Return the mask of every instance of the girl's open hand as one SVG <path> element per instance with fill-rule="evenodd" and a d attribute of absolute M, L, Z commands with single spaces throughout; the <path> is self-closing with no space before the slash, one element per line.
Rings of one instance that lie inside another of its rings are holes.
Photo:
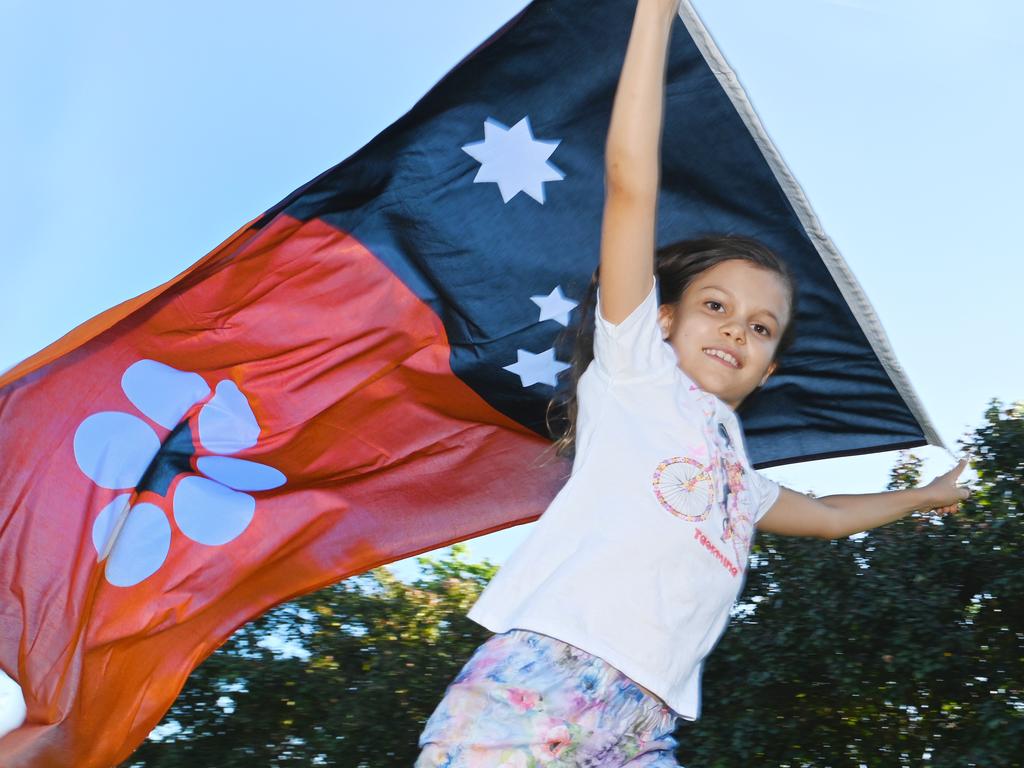
<path fill-rule="evenodd" d="M 956 486 L 956 480 L 967 464 L 967 459 L 963 458 L 951 470 L 937 477 L 924 487 L 929 493 L 929 502 L 928 506 L 941 515 L 949 514 L 957 511 L 960 502 L 970 497 L 970 491 L 965 487 Z"/>

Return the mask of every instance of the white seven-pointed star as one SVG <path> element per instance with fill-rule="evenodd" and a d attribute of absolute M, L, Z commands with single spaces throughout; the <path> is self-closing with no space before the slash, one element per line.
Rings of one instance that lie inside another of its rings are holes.
<path fill-rule="evenodd" d="M 547 141 L 534 139 L 527 115 L 511 128 L 489 117 L 484 123 L 484 141 L 467 144 L 461 148 L 482 164 L 473 183 L 494 182 L 498 184 L 503 200 L 506 204 L 520 192 L 525 192 L 542 205 L 545 201 L 543 182 L 563 180 L 565 174 L 547 160 L 562 140 Z"/>
<path fill-rule="evenodd" d="M 539 322 L 552 318 L 565 327 L 569 325 L 569 312 L 577 306 L 577 302 L 566 299 L 559 284 L 554 289 L 546 296 L 541 295 L 531 296 L 531 300 L 540 307 Z"/>
<path fill-rule="evenodd" d="M 558 373 L 570 367 L 567 363 L 555 359 L 553 347 L 538 354 L 534 354 L 522 349 L 517 349 L 517 362 L 502 368 L 520 376 L 523 388 L 536 383 L 543 383 L 556 387 Z"/>

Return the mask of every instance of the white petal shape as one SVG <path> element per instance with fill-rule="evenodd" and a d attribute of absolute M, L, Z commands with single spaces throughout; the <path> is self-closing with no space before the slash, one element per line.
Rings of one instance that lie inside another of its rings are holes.
<path fill-rule="evenodd" d="M 148 503 L 141 503 L 132 507 L 106 562 L 105 573 L 108 582 L 115 586 L 128 587 L 139 583 L 157 571 L 166 559 L 170 547 L 171 529 L 166 516 L 158 506 Z M 130 496 L 123 493 L 102 510 L 93 525 L 92 537 L 98 556 L 102 553 L 121 513 Z"/>
<path fill-rule="evenodd" d="M 121 381 L 122 390 L 135 407 L 153 421 L 168 429 L 174 428 L 192 405 L 208 396 L 210 389 L 206 382 L 196 373 L 182 371 L 153 360 L 145 359 L 132 364 L 125 372 Z"/>
<path fill-rule="evenodd" d="M 201 410 L 199 416 L 199 435 L 201 444 L 209 451 L 222 454 L 231 454 L 256 445 L 260 430 L 259 426 L 245 396 L 232 381 L 224 380 L 217 385 L 215 395 Z"/>
<path fill-rule="evenodd" d="M 92 541 L 98 558 L 103 554 L 110 535 L 122 509 L 130 500 L 131 494 L 119 494 L 115 499 L 102 509 L 95 521 L 92 530 Z"/>
<path fill-rule="evenodd" d="M 21 687 L 12 679 L 0 670 L 0 738 L 12 731 L 23 723 L 26 715 L 26 707 L 23 693 Z"/>
<path fill-rule="evenodd" d="M 235 491 L 205 477 L 191 475 L 182 479 L 175 492 L 173 501 L 174 517 L 182 533 L 198 543 L 214 546 L 224 544 L 236 538 L 247 528 L 253 517 L 255 508 L 255 500 L 247 494 Z"/>
<path fill-rule="evenodd" d="M 83 420 L 76 430 L 73 442 L 75 458 L 80 469 L 100 487 L 111 489 L 134 488 L 161 446 L 155 431 L 139 418 L 126 413 L 114 411 L 105 411 L 93 414 Z"/>
<path fill-rule="evenodd" d="M 221 456 L 208 456 L 197 459 L 198 470 L 207 476 L 236 490 L 253 491 L 262 491 L 278 487 L 286 483 L 286 476 L 275 468 L 252 461 Z"/>

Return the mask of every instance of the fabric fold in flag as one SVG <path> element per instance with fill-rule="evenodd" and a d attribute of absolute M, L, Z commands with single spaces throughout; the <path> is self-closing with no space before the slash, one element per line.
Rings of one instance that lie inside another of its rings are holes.
<path fill-rule="evenodd" d="M 404 116 L 351 157 L 300 188 L 176 278 L 95 318 L 0 377 L 0 579 L 0 667 L 21 685 L 28 709 L 25 725 L 0 740 L 0 764 L 14 768 L 111 766 L 126 758 L 160 720 L 193 668 L 242 624 L 279 602 L 390 561 L 536 518 L 565 481 L 570 465 L 553 455 L 543 416 L 568 363 L 557 338 L 572 323 L 597 261 L 603 193 L 603 144 L 634 7 L 618 0 L 536 1 L 471 54 Z M 742 412 L 751 455 L 758 466 L 938 442 L 864 297 L 785 170 L 691 8 L 684 7 L 670 53 L 658 239 L 661 244 L 713 231 L 760 237 L 787 259 L 801 283 L 800 338 L 775 375 Z"/>

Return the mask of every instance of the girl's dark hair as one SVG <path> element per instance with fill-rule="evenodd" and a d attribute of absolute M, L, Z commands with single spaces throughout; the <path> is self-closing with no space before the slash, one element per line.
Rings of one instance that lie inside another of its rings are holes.
<path fill-rule="evenodd" d="M 659 305 L 677 303 L 692 280 L 706 270 L 722 262 L 737 259 L 745 260 L 778 274 L 789 291 L 791 315 L 781 336 L 773 359 L 778 360 L 792 344 L 795 337 L 795 312 L 797 301 L 797 287 L 795 279 L 785 263 L 766 245 L 752 238 L 734 235 L 713 235 L 673 243 L 658 250 L 655 255 L 655 271 L 657 276 Z M 563 346 L 574 337 L 570 376 L 567 385 L 552 398 L 547 407 L 546 423 L 553 440 L 557 456 L 572 456 L 574 452 L 578 409 L 577 386 L 580 377 L 592 361 L 596 303 L 599 270 L 595 270 L 585 298 L 580 305 L 577 326 L 568 328 L 559 343 Z"/>

